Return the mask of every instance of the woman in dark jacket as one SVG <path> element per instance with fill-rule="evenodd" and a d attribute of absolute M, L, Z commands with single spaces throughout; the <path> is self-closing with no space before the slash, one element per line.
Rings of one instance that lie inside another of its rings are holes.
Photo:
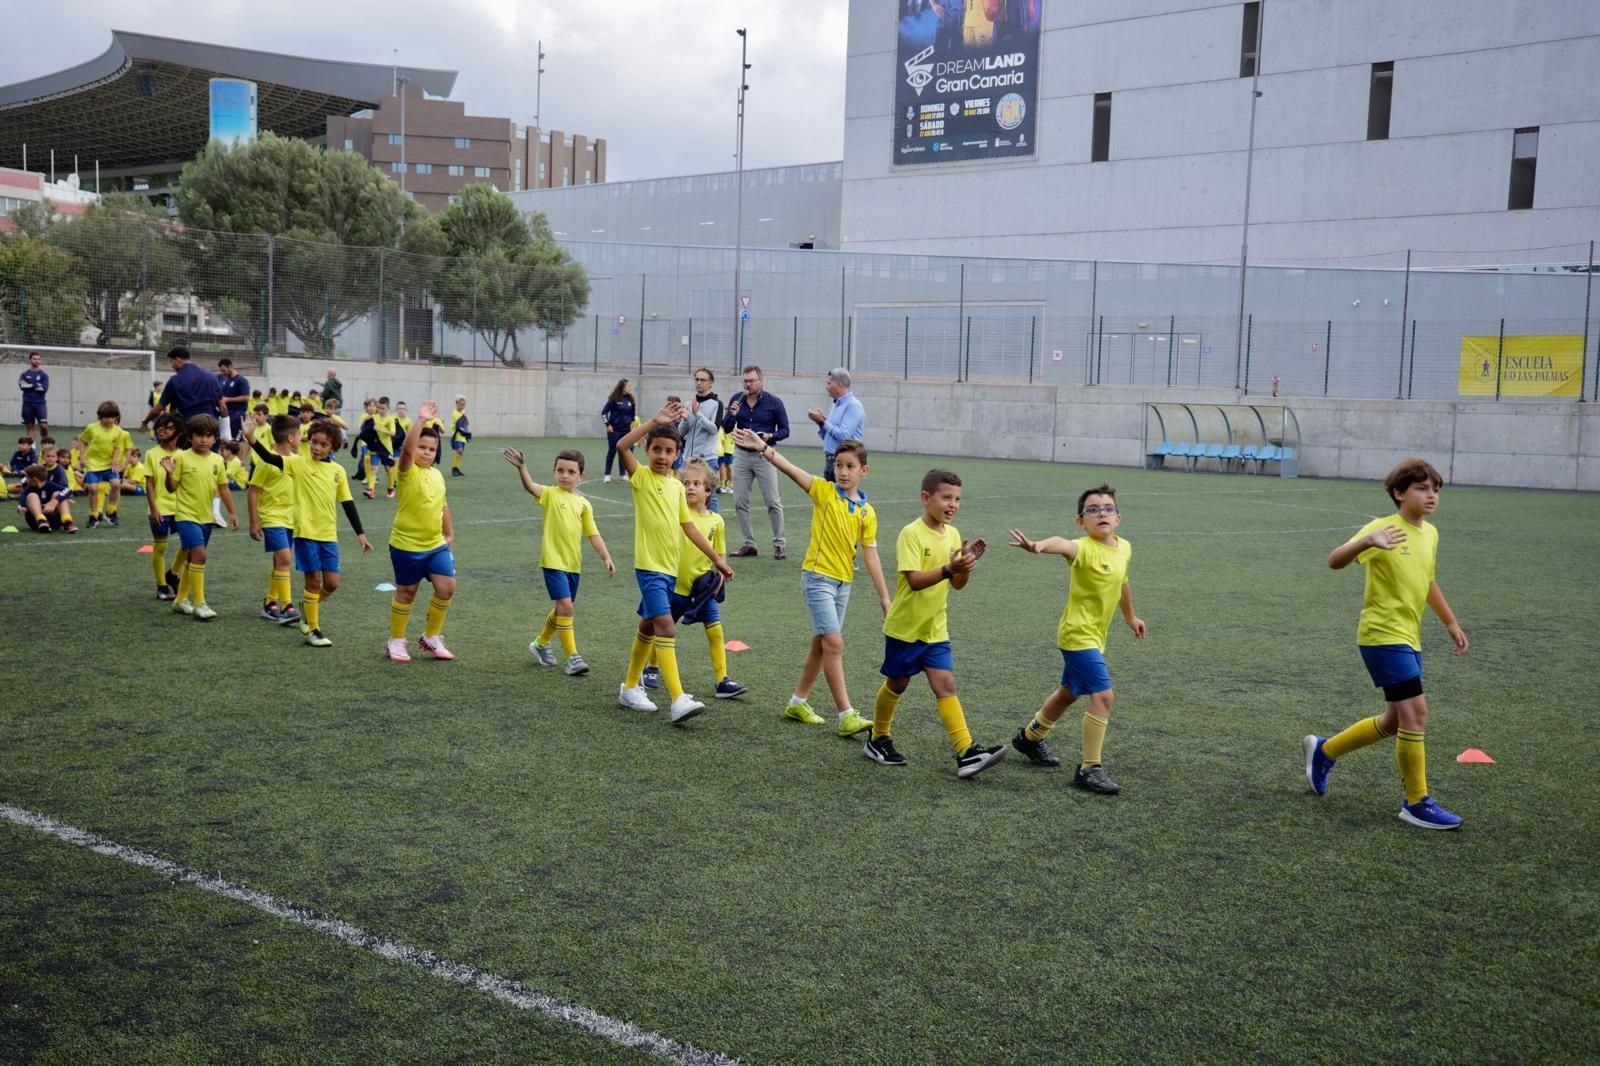
<path fill-rule="evenodd" d="M 617 444 L 631 429 L 636 417 L 636 403 L 630 379 L 623 378 L 618 381 L 601 412 L 606 431 L 608 445 L 604 471 L 604 482 L 610 482 L 613 464 L 617 453 Z"/>

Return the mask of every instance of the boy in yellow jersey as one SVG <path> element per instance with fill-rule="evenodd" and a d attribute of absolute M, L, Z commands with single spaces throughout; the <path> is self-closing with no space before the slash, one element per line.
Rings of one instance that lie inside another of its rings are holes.
<path fill-rule="evenodd" d="M 453 454 L 452 476 L 465 476 L 462 467 L 466 444 L 473 438 L 466 410 L 467 400 L 464 395 L 456 395 L 454 409 L 450 414 L 449 437 Z"/>
<path fill-rule="evenodd" d="M 177 459 L 183 421 L 175 414 L 164 411 L 153 423 L 152 432 L 157 444 L 147 452 L 141 472 L 147 502 L 150 531 L 152 540 L 151 564 L 159 601 L 175 600 L 186 555 L 180 548 L 169 569 L 166 559 L 167 541 L 176 533 L 175 517 L 176 503 L 175 495 L 167 490 L 163 459 Z"/>
<path fill-rule="evenodd" d="M 1329 567 L 1341 570 L 1355 561 L 1367 567 L 1363 605 L 1357 632 L 1358 648 L 1375 686 L 1384 690 L 1384 714 L 1363 719 L 1330 738 L 1307 735 L 1303 740 L 1306 779 L 1315 795 L 1326 795 L 1327 775 L 1340 757 L 1390 737 L 1396 737 L 1396 759 L 1406 795 L 1397 817 L 1408 824 L 1426 829 L 1449 830 L 1458 828 L 1464 819 L 1436 804 L 1427 787 L 1424 736 L 1428 708 L 1422 686 L 1421 622 L 1424 605 L 1431 608 L 1444 624 L 1459 656 L 1468 650 L 1468 641 L 1436 581 L 1437 529 L 1425 519 L 1436 510 L 1443 480 L 1438 471 L 1423 459 L 1408 458 L 1392 469 L 1384 483 L 1387 495 L 1397 507 L 1397 514 L 1371 521 L 1352 538 L 1329 554 Z"/>
<path fill-rule="evenodd" d="M 270 449 L 273 443 L 272 428 L 272 417 L 265 403 L 258 403 L 244 421 L 243 438 L 246 442 L 252 440 L 258 441 Z"/>
<path fill-rule="evenodd" d="M 259 461 L 250 475 L 247 496 L 250 538 L 261 542 L 272 560 L 269 587 L 261 611 L 263 617 L 283 625 L 297 623 L 302 616 L 292 603 L 291 573 L 293 549 L 295 485 L 291 476 L 283 470 Z M 275 452 L 281 455 L 295 455 L 299 448 L 299 424 L 287 416 L 278 416 L 270 426 Z"/>
<path fill-rule="evenodd" d="M 624 476 L 629 478 L 635 509 L 635 575 L 641 591 L 640 622 L 634 638 L 627 674 L 619 690 L 619 705 L 637 711 L 657 710 L 642 686 L 642 672 L 653 650 L 671 702 L 670 722 L 677 726 L 704 711 L 704 704 L 683 691 L 678 670 L 670 595 L 677 582 L 681 543 L 685 536 L 728 581 L 734 573 L 701 533 L 688 507 L 683 485 L 671 473 L 682 444 L 674 426 L 687 415 L 680 403 L 667 403 L 649 422 L 633 428 L 616 445 Z M 630 449 L 643 438 L 649 465 L 641 465 Z"/>
<path fill-rule="evenodd" d="M 1006 747 L 985 747 L 973 742 L 956 689 L 947 620 L 948 590 L 964 588 L 987 545 L 982 539 L 966 543 L 951 523 L 961 507 L 961 479 L 952 472 L 935 468 L 923 477 L 920 496 L 925 514 L 902 529 L 896 543 L 897 588 L 883 626 L 886 651 L 880 672 L 886 679 L 876 696 L 871 735 L 864 746 L 864 755 L 885 766 L 905 766 L 906 758 L 897 751 L 890 736 L 893 717 L 900 699 L 915 673 L 924 672 L 937 701 L 938 714 L 952 742 L 959 778 L 969 778 L 1004 759 Z"/>
<path fill-rule="evenodd" d="M 1031 553 L 1064 556 L 1069 566 L 1069 597 L 1058 624 L 1057 645 L 1065 662 L 1060 684 L 1012 741 L 1012 746 L 1036 765 L 1060 766 L 1060 759 L 1049 751 L 1043 742 L 1067 708 L 1082 696 L 1090 701 L 1082 720 L 1082 754 L 1073 782 L 1076 787 L 1102 795 L 1115 795 L 1121 789 L 1102 766 L 1103 744 L 1114 699 L 1112 681 L 1103 655 L 1113 614 L 1119 606 L 1124 620 L 1137 639 L 1146 639 L 1146 624 L 1134 612 L 1132 588 L 1127 578 L 1132 545 L 1116 533 L 1121 517 L 1113 488 L 1103 484 L 1079 494 L 1076 522 L 1086 535 L 1075 540 L 1055 535 L 1035 542 L 1016 529 L 1010 530 L 1011 544 Z"/>
<path fill-rule="evenodd" d="M 367 439 L 369 450 L 367 459 L 366 498 L 375 498 L 376 474 L 379 465 L 384 469 L 387 488 L 387 498 L 394 498 L 396 494 L 396 478 L 393 453 L 397 424 L 396 416 L 390 413 L 388 396 L 380 396 L 376 402 L 370 419 L 371 431 Z"/>
<path fill-rule="evenodd" d="M 293 454 L 278 455 L 265 449 L 258 441 L 252 441 L 252 449 L 258 461 L 290 474 L 295 486 L 295 527 L 294 550 L 296 566 L 305 577 L 299 628 L 308 646 L 329 647 L 333 642 L 320 630 L 321 606 L 340 586 L 340 561 L 335 512 L 341 506 L 356 535 L 365 555 L 373 550 L 365 534 L 349 490 L 348 476 L 342 467 L 329 458 L 338 444 L 338 429 L 323 421 L 312 425 L 310 457 Z"/>
<path fill-rule="evenodd" d="M 104 401 L 96 408 L 98 421 L 85 428 L 74 441 L 74 447 L 82 449 L 84 466 L 83 483 L 89 498 L 89 515 L 87 529 L 100 525 L 103 510 L 106 522 L 113 526 L 118 524 L 117 512 L 123 469 L 128 450 L 132 447 L 131 436 L 120 425 L 120 408 L 114 401 Z"/>
<path fill-rule="evenodd" d="M 550 640 L 558 636 L 567 657 L 565 671 L 568 676 L 584 675 L 590 669 L 575 648 L 574 609 L 581 572 L 581 538 L 587 538 L 604 563 L 610 577 L 615 575 L 615 564 L 594 522 L 592 502 L 575 492 L 584 472 L 585 459 L 581 452 L 567 448 L 556 453 L 553 468 L 554 486 L 538 484 L 527 470 L 524 452 L 507 448 L 502 453 L 507 462 L 517 468 L 524 489 L 536 499 L 544 513 L 540 563 L 547 592 L 553 604 L 537 639 L 529 644 L 529 651 L 541 666 L 554 666 L 558 663 Z"/>
<path fill-rule="evenodd" d="M 433 587 L 423 636 L 419 639 L 419 650 L 441 661 L 456 658 L 442 641 L 442 630 L 457 585 L 452 551 L 453 529 L 444 480 L 436 465 L 440 442 L 438 432 L 426 424 L 436 416 L 437 406 L 431 399 L 421 404 L 417 421 L 409 423 L 398 456 L 397 473 L 399 496 L 389 542 L 396 591 L 390 606 L 391 633 L 387 646 L 388 659 L 397 662 L 409 662 L 405 634 L 411 608 L 422 580 L 427 579 Z"/>
<path fill-rule="evenodd" d="M 732 478 L 733 455 L 735 446 L 732 432 L 720 429 L 718 439 L 718 474 L 719 482 L 717 490 L 718 494 L 729 494 L 733 493 Z"/>
<path fill-rule="evenodd" d="M 791 463 L 749 430 L 741 428 L 735 432 L 736 446 L 760 453 L 810 496 L 813 506 L 809 547 L 802 566 L 801 591 L 811 618 L 813 637 L 784 716 L 811 726 L 826 722 L 809 704 L 809 695 L 819 675 L 825 676 L 836 707 L 836 727 L 840 737 L 852 737 L 870 728 L 871 720 L 859 715 L 850 699 L 844 675 L 842 626 L 853 584 L 856 553 L 859 545 L 879 599 L 882 615 L 886 618 L 891 604 L 876 546 L 878 519 L 860 484 L 867 472 L 867 450 L 861 441 L 849 440 L 840 443 L 835 452 L 833 481 L 814 476 Z"/>
<path fill-rule="evenodd" d="M 136 445 L 129 448 L 124 464 L 119 489 L 121 493 L 136 496 L 144 496 L 143 477 L 143 453 Z"/>
<path fill-rule="evenodd" d="M 310 389 L 306 396 L 305 404 L 311 407 L 318 414 L 324 413 L 326 409 L 324 401 L 319 390 L 315 389 Z"/>
<path fill-rule="evenodd" d="M 238 529 L 236 509 L 228 484 L 223 459 L 213 449 L 219 430 L 218 419 L 208 415 L 195 415 L 185 424 L 190 448 L 159 458 L 167 490 L 175 495 L 175 524 L 182 550 L 187 553 L 174 610 L 202 621 L 214 619 L 217 613 L 206 603 L 204 585 L 209 541 L 214 527 L 212 501 L 220 495 L 225 506 L 231 528 Z"/>

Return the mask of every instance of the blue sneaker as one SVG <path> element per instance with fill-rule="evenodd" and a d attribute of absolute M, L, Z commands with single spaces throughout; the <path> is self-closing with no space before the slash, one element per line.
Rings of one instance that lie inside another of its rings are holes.
<path fill-rule="evenodd" d="M 648 666 L 643 669 L 641 684 L 644 688 L 652 690 L 659 690 L 661 687 L 661 676 L 659 668 L 654 666 Z"/>
<path fill-rule="evenodd" d="M 720 682 L 716 686 L 714 694 L 716 699 L 726 699 L 738 697 L 747 691 L 747 687 L 729 677 Z"/>
<path fill-rule="evenodd" d="M 1422 828 L 1437 830 L 1450 830 L 1458 828 L 1464 822 L 1461 817 L 1441 807 L 1429 796 L 1425 796 L 1415 804 L 1402 804 L 1398 817 L 1404 822 Z"/>
<path fill-rule="evenodd" d="M 1306 778 L 1311 789 L 1317 796 L 1326 795 L 1328 773 L 1336 764 L 1336 760 L 1328 757 L 1323 753 L 1323 738 L 1308 734 L 1303 740 L 1303 748 L 1305 756 L 1305 770 Z"/>

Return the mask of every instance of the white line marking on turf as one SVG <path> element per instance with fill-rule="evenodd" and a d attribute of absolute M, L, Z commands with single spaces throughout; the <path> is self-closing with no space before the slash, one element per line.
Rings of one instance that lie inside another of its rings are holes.
<path fill-rule="evenodd" d="M 1348 531 L 1352 526 L 1348 524 L 1339 526 L 1289 529 L 1203 530 L 1157 531 L 1139 531 L 1134 535 L 1138 537 L 1161 536 L 1240 536 L 1273 535 Z"/>
<path fill-rule="evenodd" d="M 325 917 L 261 891 L 252 890 L 8 804 L 0 803 L 0 818 L 107 857 L 155 872 L 180 884 L 189 884 L 392 961 L 398 962 L 460 986 L 483 993 L 519 1009 L 570 1024 L 602 1039 L 688 1066 L 738 1066 L 739 1060 L 672 1040 L 660 1034 L 525 987 L 519 983 L 365 931 L 341 920 Z"/>

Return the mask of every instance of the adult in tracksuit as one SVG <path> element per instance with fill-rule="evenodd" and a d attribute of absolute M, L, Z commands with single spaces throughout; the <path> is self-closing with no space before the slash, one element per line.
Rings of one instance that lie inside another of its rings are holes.
<path fill-rule="evenodd" d="M 605 461 L 604 480 L 610 482 L 613 463 L 616 458 L 618 443 L 631 429 L 636 417 L 636 401 L 630 379 L 621 378 L 613 389 L 600 413 L 606 430 L 608 448 Z M 624 470 L 623 477 L 627 476 Z"/>
<path fill-rule="evenodd" d="M 720 399 L 714 390 L 714 374 L 705 366 L 694 371 L 695 398 L 686 406 L 690 415 L 676 425 L 684 444 L 681 453 L 681 459 L 698 458 L 704 460 L 714 471 L 717 467 L 719 437 L 723 412 Z M 707 502 L 711 511 L 720 512 L 714 492 Z"/>
<path fill-rule="evenodd" d="M 28 368 L 22 372 L 19 378 L 19 387 L 22 397 L 22 421 L 31 436 L 37 425 L 39 432 L 36 439 L 41 439 L 49 434 L 49 422 L 46 397 L 49 389 L 49 375 L 42 369 L 40 353 L 34 352 L 28 356 Z"/>

